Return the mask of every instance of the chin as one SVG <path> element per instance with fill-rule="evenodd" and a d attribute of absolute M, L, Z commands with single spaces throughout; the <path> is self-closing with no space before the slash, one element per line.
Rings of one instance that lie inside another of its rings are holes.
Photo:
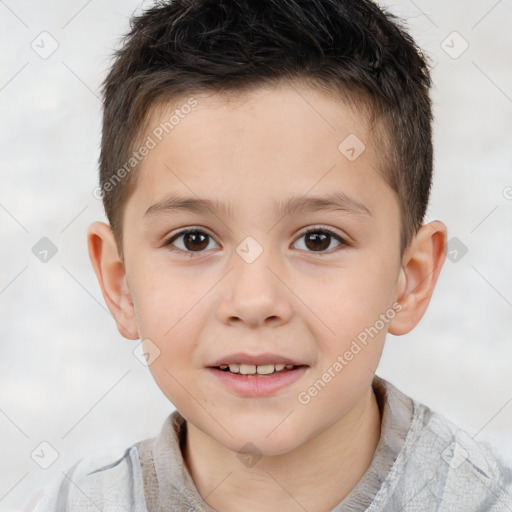
<path fill-rule="evenodd" d="M 221 438 L 213 437 L 219 442 L 232 451 L 241 454 L 245 454 L 259 456 L 276 456 L 285 454 L 291 452 L 307 440 L 304 436 L 304 429 L 300 433 L 287 429 L 276 427 L 283 418 L 281 418 L 277 421 L 261 423 L 244 424 L 230 423 L 231 427 L 230 430 L 234 437 L 230 437 L 224 431 Z"/>
<path fill-rule="evenodd" d="M 295 439 L 292 441 L 289 439 L 276 439 L 271 441 L 263 436 L 260 438 L 252 438 L 252 440 L 248 440 L 248 437 L 242 438 L 230 439 L 230 441 L 226 447 L 241 457 L 245 455 L 253 456 L 258 458 L 263 457 L 270 457 L 283 455 L 293 451 L 301 443 Z"/>

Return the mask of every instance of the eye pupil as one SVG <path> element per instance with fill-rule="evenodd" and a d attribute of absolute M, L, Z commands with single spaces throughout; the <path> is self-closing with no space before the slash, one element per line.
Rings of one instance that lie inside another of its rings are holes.
<path fill-rule="evenodd" d="M 314 251 L 320 251 L 324 250 L 329 247 L 331 235 L 324 233 L 320 233 L 312 232 L 306 234 L 306 246 L 310 249 Z"/>
<path fill-rule="evenodd" d="M 185 246 L 188 250 L 201 250 L 205 249 L 208 245 L 208 237 L 210 236 L 203 233 L 197 232 L 190 232 L 183 235 L 183 242 Z"/>

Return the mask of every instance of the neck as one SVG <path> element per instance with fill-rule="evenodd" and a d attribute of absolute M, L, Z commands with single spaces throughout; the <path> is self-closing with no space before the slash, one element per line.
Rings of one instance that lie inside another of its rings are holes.
<path fill-rule="evenodd" d="M 274 456 L 263 456 L 253 467 L 245 467 L 238 461 L 233 452 L 206 435 L 189 423 L 184 456 L 185 463 L 200 494 L 211 507 L 220 512 L 232 512 L 243 510 L 254 512 L 276 510 L 320 512 L 332 509 L 344 499 L 356 485 L 369 467 L 380 437 L 380 413 L 374 393 L 371 387 L 352 411 L 312 439 L 285 454 Z"/>

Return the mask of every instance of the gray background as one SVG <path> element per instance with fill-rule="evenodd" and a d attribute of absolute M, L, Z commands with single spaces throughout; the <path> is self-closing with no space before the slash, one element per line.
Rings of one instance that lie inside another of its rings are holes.
<path fill-rule="evenodd" d="M 96 185 L 101 113 L 98 89 L 107 69 L 111 52 L 128 26 L 128 15 L 150 2 L 112 0 L 32 1 L 0 0 L 1 73 L 0 78 L 1 159 L 0 218 L 1 233 L 0 304 L 2 314 L 0 354 L 0 511 L 16 511 L 40 486 L 49 483 L 85 454 L 114 448 L 121 451 L 135 441 L 155 435 L 172 408 L 133 352 L 139 342 L 122 339 L 105 305 L 86 251 L 86 229 L 93 220 L 104 220 L 102 205 L 91 193 Z M 378 373 L 415 398 L 448 417 L 479 440 L 492 442 L 512 465 L 512 345 L 510 336 L 512 297 L 511 274 L 512 145 L 511 0 L 445 2 L 401 0 L 382 4 L 407 19 L 412 34 L 434 61 L 436 177 L 428 218 L 445 221 L 458 259 L 446 263 L 428 312 L 414 332 L 402 337 L 389 336 Z M 31 249 L 43 237 L 48 237 L 59 251 L 45 263 L 36 258 Z M 52 450 L 38 445 L 46 440 L 60 455 L 48 469 L 43 469 L 30 457 L 34 449 L 47 462 Z M 55 39 L 58 49 L 44 60 L 37 52 L 50 51 Z M 464 40 L 470 45 L 463 54 Z"/>

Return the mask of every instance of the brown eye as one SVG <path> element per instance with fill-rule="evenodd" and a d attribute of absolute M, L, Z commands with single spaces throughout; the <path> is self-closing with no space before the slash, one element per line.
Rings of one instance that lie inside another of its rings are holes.
<path fill-rule="evenodd" d="M 186 233 L 183 238 L 183 242 L 185 247 L 189 250 L 194 251 L 201 250 L 205 249 L 208 245 L 208 240 L 209 236 L 204 234 L 200 232 L 192 232 L 190 233 Z"/>
<path fill-rule="evenodd" d="M 169 240 L 165 241 L 165 245 L 171 247 L 172 251 L 189 253 L 194 252 L 201 252 L 208 248 L 213 239 L 211 236 L 204 232 L 196 229 L 197 230 L 188 230 L 182 231 L 174 235 Z"/>
<path fill-rule="evenodd" d="M 305 245 L 310 249 L 314 251 L 321 251 L 325 250 L 329 247 L 331 239 L 330 234 L 320 233 L 316 233 L 312 232 L 305 235 Z"/>
<path fill-rule="evenodd" d="M 334 249 L 345 244 L 344 240 L 339 236 L 328 230 L 323 230 L 318 229 L 314 230 L 311 230 L 303 234 L 299 239 L 300 241 L 304 240 L 302 243 L 303 247 L 298 247 L 309 252 L 326 252 L 329 248 Z M 333 240 L 336 244 L 332 247 Z"/>

